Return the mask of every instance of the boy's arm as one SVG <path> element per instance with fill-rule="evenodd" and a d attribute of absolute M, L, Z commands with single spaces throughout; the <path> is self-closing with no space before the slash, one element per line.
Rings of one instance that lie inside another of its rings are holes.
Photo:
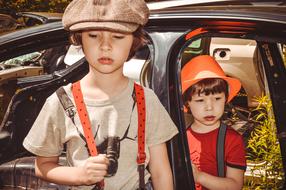
<path fill-rule="evenodd" d="M 171 170 L 167 152 L 166 144 L 162 142 L 162 144 L 155 145 L 149 148 L 150 152 L 150 159 L 149 168 L 151 173 L 151 177 L 154 189 L 157 190 L 162 190 L 160 189 L 169 190 L 173 190 L 173 185 L 172 172 Z"/>
<path fill-rule="evenodd" d="M 205 187 L 212 190 L 238 190 L 242 189 L 243 185 L 244 174 L 244 170 L 234 168 L 230 167 L 227 166 L 226 176 L 225 178 L 214 176 L 198 170 L 196 166 L 192 165 L 194 176 L 195 182 L 200 184 Z"/>
<path fill-rule="evenodd" d="M 83 167 L 74 167 L 62 166 L 58 164 L 59 160 L 59 157 L 43 157 L 37 156 L 35 162 L 35 172 L 37 176 L 51 182 L 59 184 L 68 185 L 91 185 L 102 180 L 107 173 L 108 159 L 103 155 L 93 157 L 89 157 Z"/>

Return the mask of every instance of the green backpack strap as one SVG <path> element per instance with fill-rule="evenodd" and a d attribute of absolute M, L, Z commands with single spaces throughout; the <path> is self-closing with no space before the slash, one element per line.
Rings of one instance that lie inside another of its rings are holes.
<path fill-rule="evenodd" d="M 221 125 L 220 125 L 218 134 L 217 143 L 216 153 L 217 155 L 217 164 L 218 176 L 221 177 L 225 177 L 225 169 L 224 171 L 225 165 L 224 157 L 225 147 L 225 142 L 226 132 L 227 126 L 223 123 L 221 121 Z"/>

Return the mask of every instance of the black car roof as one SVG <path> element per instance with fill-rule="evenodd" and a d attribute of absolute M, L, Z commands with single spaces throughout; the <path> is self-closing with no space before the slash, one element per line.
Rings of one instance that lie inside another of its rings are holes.
<path fill-rule="evenodd" d="M 218 6 L 219 5 L 213 6 L 193 6 L 173 7 L 164 9 L 156 10 L 151 10 L 150 20 L 158 18 L 163 19 L 169 19 L 174 18 L 178 19 L 183 18 L 206 18 L 211 19 L 216 18 L 233 19 L 237 19 L 259 21 L 264 21 L 277 23 L 281 23 L 286 24 L 286 5 L 278 5 L 274 4 L 272 5 L 263 5 L 259 6 L 247 5 L 240 5 Z"/>

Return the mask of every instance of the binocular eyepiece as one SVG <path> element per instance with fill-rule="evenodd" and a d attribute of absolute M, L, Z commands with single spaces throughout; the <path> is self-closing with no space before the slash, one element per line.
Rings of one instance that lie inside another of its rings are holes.
<path fill-rule="evenodd" d="M 107 144 L 106 155 L 109 160 L 109 164 L 106 177 L 110 177 L 114 175 L 117 171 L 118 167 L 118 160 L 120 152 L 120 141 L 119 137 L 108 137 L 107 142 L 108 140 Z"/>

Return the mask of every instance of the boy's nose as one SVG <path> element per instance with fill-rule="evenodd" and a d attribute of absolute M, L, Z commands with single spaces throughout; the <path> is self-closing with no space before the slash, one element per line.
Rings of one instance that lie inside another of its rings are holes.
<path fill-rule="evenodd" d="M 111 43 L 109 39 L 105 38 L 103 38 L 100 43 L 100 49 L 106 51 L 110 50 L 112 46 L 111 47 Z"/>
<path fill-rule="evenodd" d="M 213 106 L 212 101 L 208 100 L 207 99 L 205 107 L 207 111 L 208 110 L 212 110 L 213 108 Z"/>

